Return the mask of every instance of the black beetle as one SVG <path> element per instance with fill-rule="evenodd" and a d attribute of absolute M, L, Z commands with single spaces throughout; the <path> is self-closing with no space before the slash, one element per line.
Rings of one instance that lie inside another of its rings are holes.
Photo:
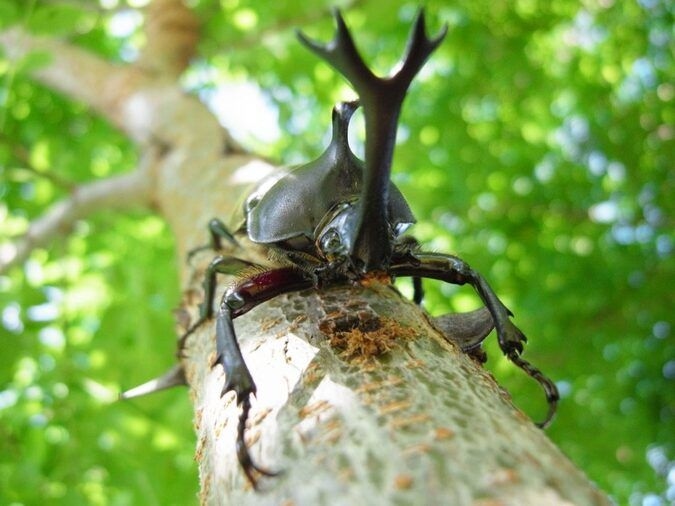
<path fill-rule="evenodd" d="M 241 230 L 254 242 L 263 244 L 274 250 L 279 266 L 255 269 L 225 292 L 216 316 L 216 363 L 223 366 L 226 378 L 222 393 L 234 391 L 241 409 L 237 440 L 237 457 L 251 484 L 256 485 L 255 471 L 264 475 L 275 475 L 253 463 L 244 440 L 245 425 L 250 409 L 250 396 L 255 395 L 256 387 L 239 349 L 232 320 L 256 306 L 278 295 L 292 291 L 323 287 L 333 283 L 358 282 L 373 276 L 384 275 L 390 278 L 409 276 L 415 280 L 415 301 L 421 301 L 421 278 L 432 278 L 455 284 L 471 284 L 488 310 L 497 332 L 498 342 L 505 355 L 542 385 L 549 404 L 549 412 L 541 427 L 549 423 L 555 411 L 558 393 L 554 383 L 520 357 L 526 337 L 510 320 L 511 314 L 481 275 L 456 256 L 421 252 L 414 241 L 400 236 L 415 221 L 408 205 L 398 189 L 389 181 L 399 113 L 410 82 L 445 36 L 446 27 L 434 38 L 427 37 L 423 12 L 415 20 L 405 56 L 398 70 L 388 78 L 377 78 L 361 59 L 340 13 L 336 11 L 337 32 L 333 40 L 325 45 L 317 43 L 298 33 L 301 42 L 342 74 L 354 87 L 360 101 L 339 104 L 333 111 L 333 137 L 327 149 L 317 160 L 276 177 L 272 184 L 264 183 L 248 197 L 244 208 L 245 222 Z M 217 256 L 209 265 L 204 280 L 205 295 L 199 318 L 182 337 L 180 346 L 195 329 L 214 315 L 214 296 L 217 273 L 234 273 L 254 264 L 232 256 Z M 347 140 L 349 120 L 360 102 L 365 118 L 365 162 L 361 162 L 350 150 Z M 236 238 L 219 219 L 210 221 L 211 247 L 219 250 L 222 238 L 237 246 Z M 491 324 L 477 338 L 467 339 L 462 347 L 467 351 L 475 350 L 490 329 Z"/>

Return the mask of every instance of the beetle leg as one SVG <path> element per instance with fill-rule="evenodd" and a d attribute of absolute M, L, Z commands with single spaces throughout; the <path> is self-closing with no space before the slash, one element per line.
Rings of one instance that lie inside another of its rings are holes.
<path fill-rule="evenodd" d="M 547 377 L 537 368 L 517 355 L 512 354 L 508 358 L 533 378 L 541 385 L 545 393 L 549 408 L 546 416 L 543 421 L 535 423 L 541 428 L 545 428 L 549 426 L 556 412 L 559 398 L 559 393 L 557 387 L 553 381 Z"/>
<path fill-rule="evenodd" d="M 451 255 L 427 253 L 412 253 L 408 252 L 394 259 L 388 272 L 395 276 L 412 276 L 432 278 L 459 285 L 471 284 L 491 314 L 497 333 L 499 345 L 503 352 L 510 360 L 538 382 L 544 390 L 549 407 L 549 411 L 544 421 L 538 424 L 542 427 L 547 426 L 554 414 L 559 396 L 558 391 L 554 383 L 528 362 L 520 357 L 527 338 L 509 318 L 513 315 L 497 296 L 484 278 L 461 259 Z"/>
<path fill-rule="evenodd" d="M 209 265 L 206 270 L 203 283 L 204 293 L 204 299 L 199 306 L 199 317 L 180 338 L 178 344 L 178 355 L 181 356 L 184 349 L 187 338 L 206 321 L 213 316 L 214 308 L 215 291 L 217 284 L 216 279 L 218 274 L 234 275 L 246 268 L 255 267 L 260 267 L 255 264 L 235 257 L 223 256 L 219 255 L 214 258 Z"/>
<path fill-rule="evenodd" d="M 214 218 L 209 221 L 208 228 L 210 233 L 211 245 L 214 250 L 220 250 L 222 247 L 222 239 L 227 240 L 233 247 L 239 247 L 240 245 L 233 235 L 222 221 L 218 218 Z"/>
<path fill-rule="evenodd" d="M 194 255 L 201 251 L 209 249 L 217 251 L 222 250 L 222 240 L 224 239 L 234 247 L 240 247 L 239 243 L 223 222 L 219 218 L 214 218 L 209 221 L 208 226 L 210 240 L 209 244 L 197 247 L 189 251 L 187 257 L 187 262 L 189 263 Z"/>
<path fill-rule="evenodd" d="M 181 364 L 177 364 L 160 376 L 135 387 L 124 391 L 119 396 L 119 400 L 126 400 L 154 393 L 177 386 L 183 386 L 188 385 L 185 376 L 185 372 Z"/>
<path fill-rule="evenodd" d="M 394 247 L 397 257 L 401 260 L 405 259 L 415 266 L 417 261 L 415 253 L 420 251 L 420 245 L 417 239 L 412 236 L 400 236 L 395 242 Z M 421 305 L 424 295 L 424 291 L 421 277 L 417 276 L 412 276 L 413 290 L 413 302 L 418 305 Z"/>
<path fill-rule="evenodd" d="M 241 408 L 238 427 L 236 447 L 238 460 L 251 484 L 256 488 L 256 479 L 255 472 L 267 476 L 273 476 L 279 473 L 269 471 L 256 465 L 250 455 L 244 439 L 246 424 L 250 409 L 250 397 L 256 393 L 256 386 L 243 358 L 236 336 L 233 324 L 233 319 L 244 314 L 263 302 L 282 294 L 313 287 L 313 281 L 307 274 L 291 267 L 284 267 L 265 271 L 260 271 L 230 288 L 224 293 L 216 321 L 216 360 L 213 366 L 220 364 L 225 372 L 225 383 L 222 390 L 222 396 L 231 390 L 235 392 L 237 401 Z"/>
<path fill-rule="evenodd" d="M 484 363 L 487 359 L 481 347 L 482 343 L 494 327 L 492 317 L 486 306 L 473 311 L 462 313 L 452 313 L 432 318 L 431 320 L 436 328 L 440 329 L 446 338 L 454 342 L 466 353 L 473 357 L 481 363 Z"/>
<path fill-rule="evenodd" d="M 412 277 L 413 287 L 413 300 L 415 304 L 420 305 L 424 297 L 424 292 L 422 282 L 422 278 L 417 276 Z"/>
<path fill-rule="evenodd" d="M 249 397 L 256 394 L 256 387 L 252 377 L 245 363 L 237 341 L 232 321 L 232 310 L 224 301 L 218 315 L 216 326 L 216 359 L 213 367 L 219 364 L 223 367 L 225 374 L 225 383 L 221 392 L 221 396 L 231 391 L 235 392 L 237 402 L 241 407 L 237 431 L 236 451 L 238 460 L 250 483 L 256 488 L 256 479 L 254 471 L 266 476 L 272 476 L 279 474 L 260 467 L 254 463 L 249 453 L 244 439 L 246 424 L 251 406 Z"/>

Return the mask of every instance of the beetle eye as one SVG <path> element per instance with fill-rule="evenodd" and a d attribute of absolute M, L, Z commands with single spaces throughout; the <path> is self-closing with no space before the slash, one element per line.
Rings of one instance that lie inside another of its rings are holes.
<path fill-rule="evenodd" d="M 338 232 L 334 228 L 330 228 L 322 237 L 320 243 L 321 249 L 324 253 L 328 254 L 337 253 L 342 249 L 342 240 Z"/>

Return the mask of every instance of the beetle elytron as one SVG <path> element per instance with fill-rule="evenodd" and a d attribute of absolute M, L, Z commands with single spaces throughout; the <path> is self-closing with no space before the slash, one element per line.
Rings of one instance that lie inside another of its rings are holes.
<path fill-rule="evenodd" d="M 542 427 L 553 417 L 558 397 L 556 386 L 534 367 L 520 357 L 526 337 L 510 320 L 511 313 L 495 294 L 483 277 L 458 258 L 450 255 L 420 252 L 414 241 L 400 236 L 415 220 L 403 196 L 389 180 L 399 113 L 410 82 L 445 36 L 446 28 L 434 38 L 427 37 L 423 12 L 417 15 L 399 71 L 386 78 L 376 77 L 360 57 L 340 13 L 335 11 L 337 30 L 334 39 L 326 44 L 320 44 L 299 33 L 301 42 L 344 76 L 356 91 L 359 101 L 339 104 L 333 111 L 333 137 L 326 151 L 315 161 L 300 167 L 250 195 L 245 204 L 245 222 L 243 230 L 253 242 L 269 246 L 281 260 L 278 267 L 255 270 L 226 291 L 216 314 L 216 363 L 224 368 L 226 377 L 223 394 L 233 390 L 241 408 L 237 439 L 237 457 L 248 479 L 255 485 L 257 474 L 274 475 L 253 462 L 244 441 L 245 426 L 256 387 L 242 356 L 233 327 L 233 320 L 265 301 L 284 293 L 338 283 L 359 282 L 371 276 L 412 277 L 415 282 L 415 301 L 421 301 L 420 278 L 432 278 L 455 284 L 471 284 L 489 312 L 495 327 L 499 344 L 505 355 L 542 385 L 549 405 L 549 413 Z M 207 269 L 204 283 L 205 298 L 200 308 L 200 317 L 182 337 L 181 344 L 200 325 L 214 316 L 214 295 L 217 275 L 251 263 L 231 256 L 216 256 Z M 365 161 L 361 162 L 350 150 L 347 139 L 350 116 L 359 105 L 363 108 L 365 119 Z M 218 250 L 223 239 L 236 244 L 235 236 L 217 219 L 209 224 L 212 246 Z"/>

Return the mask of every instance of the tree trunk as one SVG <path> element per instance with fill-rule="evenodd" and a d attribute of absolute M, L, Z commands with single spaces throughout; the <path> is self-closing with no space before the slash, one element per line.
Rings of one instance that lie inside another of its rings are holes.
<path fill-rule="evenodd" d="M 261 479 L 259 491 L 254 491 L 245 479 L 237 461 L 234 448 L 238 411 L 231 393 L 220 399 L 224 379 L 221 367 L 214 368 L 214 325 L 209 321 L 188 340 L 186 354 L 182 360 L 194 404 L 202 504 L 380 504 L 525 505 L 560 504 L 597 505 L 609 503 L 526 416 L 516 409 L 488 373 L 439 334 L 419 308 L 402 298 L 390 284 L 375 283 L 370 286 L 337 286 L 318 292 L 312 290 L 275 298 L 234 321 L 243 353 L 259 389 L 246 430 L 253 457 L 263 467 L 284 472 L 278 477 Z M 162 9 L 183 13 L 175 19 L 187 19 L 188 11 L 176 0 L 156 0 L 148 15 L 148 53 L 160 51 L 164 58 L 142 58 L 134 65 L 118 68 L 79 49 L 14 30 L 0 34 L 0 42 L 15 59 L 31 49 L 54 49 L 54 59 L 35 75 L 41 82 L 87 103 L 116 124 L 139 144 L 143 162 L 136 172 L 109 188 L 87 186 L 80 189 L 78 198 L 51 209 L 31 230 L 5 265 L 20 261 L 27 251 L 52 237 L 46 232 L 104 206 L 146 205 L 165 217 L 176 236 L 184 291 L 183 306 L 179 314 L 179 334 L 195 319 L 202 299 L 201 280 L 211 254 L 205 251 L 194 258 L 193 266 L 184 261 L 187 251 L 207 241 L 206 224 L 211 217 L 230 217 L 250 185 L 274 168 L 236 146 L 203 105 L 182 93 L 175 81 L 197 38 L 185 32 L 195 30 L 193 22 L 181 24 L 180 51 L 167 43 L 177 25 L 169 21 L 164 31 L 157 27 Z M 339 326 L 341 313 L 378 321 L 377 330 L 350 333 Z M 143 66 L 146 61 L 162 61 L 161 68 Z M 250 255 L 266 254 L 251 244 Z M 228 282 L 222 279 L 218 295 Z M 127 196 L 122 204 L 114 197 Z"/>
<path fill-rule="evenodd" d="M 234 453 L 237 409 L 230 394 L 220 401 L 223 373 L 208 366 L 213 360 L 213 324 L 191 342 L 185 363 L 195 402 L 199 443 L 197 455 L 201 470 L 202 504 L 502 504 L 506 505 L 609 504 L 606 500 L 526 416 L 516 409 L 488 373 L 435 331 L 421 310 L 405 300 L 389 285 L 376 285 L 368 288 L 344 286 L 316 293 L 312 291 L 280 297 L 261 306 L 235 322 L 240 343 L 259 390 L 248 433 L 254 458 L 264 467 L 285 472 L 281 477 L 262 480 L 262 492 L 253 492 L 244 480 Z M 354 335 L 353 353 L 335 345 L 349 339 L 326 331 L 326 316 L 339 308 L 377 314 L 383 326 L 367 336 Z M 364 358 L 372 341 L 381 355 Z"/>

